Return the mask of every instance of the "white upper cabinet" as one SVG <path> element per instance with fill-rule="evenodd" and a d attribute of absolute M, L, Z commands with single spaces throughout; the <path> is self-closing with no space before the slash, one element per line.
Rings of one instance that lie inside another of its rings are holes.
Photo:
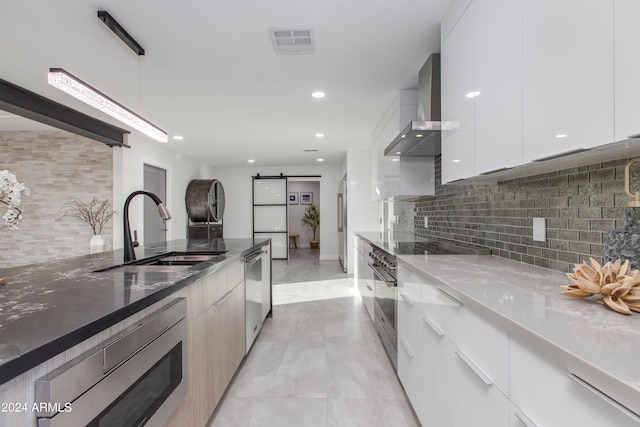
<path fill-rule="evenodd" d="M 475 175 L 481 174 L 522 164 L 522 0 L 475 0 L 476 31 L 475 76 L 475 90 L 479 93 L 475 99 Z"/>
<path fill-rule="evenodd" d="M 442 146 L 442 175 L 444 183 L 522 164 L 522 0 L 474 0 L 458 20 L 454 19 L 461 6 L 459 2 L 454 2 L 443 20 L 443 26 L 448 22 L 457 22 L 442 43 L 442 120 L 460 121 L 460 130 L 443 131 Z"/>
<path fill-rule="evenodd" d="M 640 117 L 638 105 L 640 98 L 640 27 L 637 20 L 640 15 L 640 0 L 615 0 L 615 129 L 615 140 L 619 141 L 640 133 Z"/>
<path fill-rule="evenodd" d="M 441 143 L 442 157 L 442 184 L 470 177 L 475 175 L 475 149 L 474 145 L 475 125 L 475 110 L 473 94 L 475 90 L 475 75 L 474 71 L 475 55 L 475 44 L 474 40 L 475 28 L 474 4 L 471 4 L 466 10 L 446 39 L 441 44 L 441 94 L 442 120 L 460 122 L 460 128 L 455 130 L 443 130 Z"/>
<path fill-rule="evenodd" d="M 441 41 L 444 41 L 448 36 L 451 31 L 455 26 L 460 18 L 473 0 L 452 0 L 451 4 L 443 17 L 441 21 Z"/>
<path fill-rule="evenodd" d="M 613 0 L 523 0 L 523 159 L 526 163 L 608 143 L 614 141 L 613 122 L 614 113 L 613 72 Z"/>

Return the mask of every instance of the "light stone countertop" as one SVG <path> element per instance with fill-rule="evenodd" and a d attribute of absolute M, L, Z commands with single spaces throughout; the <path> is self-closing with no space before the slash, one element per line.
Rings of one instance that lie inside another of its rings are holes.
<path fill-rule="evenodd" d="M 533 350 L 549 356 L 562 368 L 573 372 L 633 411 L 640 415 L 640 312 L 629 315 L 618 314 L 593 299 L 573 299 L 562 294 L 560 286 L 570 283 L 563 273 L 495 256 L 423 255 L 398 256 L 398 262 L 407 264 L 431 281 L 435 280 L 445 290 L 451 291 L 469 308 L 495 323 L 531 346 Z"/>

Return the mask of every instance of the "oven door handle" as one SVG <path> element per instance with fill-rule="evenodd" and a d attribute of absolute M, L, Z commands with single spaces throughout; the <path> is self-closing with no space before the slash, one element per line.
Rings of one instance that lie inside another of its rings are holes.
<path fill-rule="evenodd" d="M 387 287 L 397 287 L 397 282 L 394 278 L 384 271 L 378 267 L 372 264 L 368 264 L 370 268 L 371 268 L 378 279 L 385 283 Z"/>

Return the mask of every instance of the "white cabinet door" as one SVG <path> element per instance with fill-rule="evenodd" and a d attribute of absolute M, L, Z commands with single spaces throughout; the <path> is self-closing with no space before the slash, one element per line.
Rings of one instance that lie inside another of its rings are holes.
<path fill-rule="evenodd" d="M 474 362 L 458 349 L 453 353 L 455 357 L 451 379 L 453 389 L 451 406 L 452 416 L 452 426 L 502 427 L 509 427 L 509 401 L 476 366 Z"/>
<path fill-rule="evenodd" d="M 640 0 L 615 0 L 615 141 L 621 140 L 640 133 L 640 117 L 638 104 L 640 99 L 640 51 L 640 25 L 638 25 L 638 17 L 640 17 Z"/>
<path fill-rule="evenodd" d="M 522 0 L 475 0 L 476 51 L 475 56 L 475 90 L 480 93 L 475 99 L 475 174 L 477 175 L 522 164 Z"/>
<path fill-rule="evenodd" d="M 368 259 L 368 254 L 371 250 L 370 245 L 363 239 L 358 237 L 356 265 L 356 271 L 357 287 L 362 299 L 362 301 L 372 322 L 374 318 L 373 310 L 374 298 L 374 290 L 373 273 L 367 263 Z"/>
<path fill-rule="evenodd" d="M 442 117 L 443 121 L 449 121 L 460 122 L 460 128 L 455 130 L 442 130 L 441 152 L 442 184 L 476 175 L 475 174 L 475 111 L 473 95 L 475 91 L 474 62 L 475 54 L 475 21 L 474 16 L 475 10 L 473 2 L 467 9 L 449 35 L 441 44 L 441 95 Z"/>
<path fill-rule="evenodd" d="M 421 358 L 421 374 L 420 379 L 422 386 L 421 399 L 414 407 L 422 426 L 453 426 L 452 414 L 456 409 L 452 401 L 452 397 L 457 391 L 452 383 L 453 359 L 455 348 L 447 338 L 443 335 L 441 330 L 436 327 L 423 315 L 420 320 L 421 326 L 421 340 L 423 344 L 423 354 Z"/>
<path fill-rule="evenodd" d="M 597 427 L 607 426 L 624 427 L 637 427 L 640 423 L 640 418 L 630 416 L 611 403 L 607 399 L 596 394 L 586 386 L 571 379 L 568 372 L 561 369 L 540 356 L 513 336 L 510 342 L 510 361 L 511 401 L 526 414 L 529 419 L 538 426 L 566 426 Z"/>
<path fill-rule="evenodd" d="M 422 399 L 422 370 L 421 361 L 424 350 L 424 344 L 421 340 L 420 331 L 420 314 L 411 303 L 407 302 L 406 294 L 400 293 L 398 304 L 398 320 L 397 324 L 398 344 L 398 369 L 397 373 L 400 380 L 410 401 L 417 413 L 419 404 Z M 406 298 L 401 298 L 403 294 Z"/>
<path fill-rule="evenodd" d="M 523 0 L 523 159 L 525 163 L 577 150 L 590 148 L 613 141 L 613 0 L 557 0 L 553 1 Z"/>

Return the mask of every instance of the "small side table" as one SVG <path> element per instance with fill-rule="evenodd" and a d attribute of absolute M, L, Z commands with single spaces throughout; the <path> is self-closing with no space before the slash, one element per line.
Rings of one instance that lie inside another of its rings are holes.
<path fill-rule="evenodd" d="M 297 238 L 300 236 L 297 234 L 290 234 L 289 237 L 289 247 L 291 247 L 291 243 L 293 243 L 295 248 L 297 249 Z"/>

